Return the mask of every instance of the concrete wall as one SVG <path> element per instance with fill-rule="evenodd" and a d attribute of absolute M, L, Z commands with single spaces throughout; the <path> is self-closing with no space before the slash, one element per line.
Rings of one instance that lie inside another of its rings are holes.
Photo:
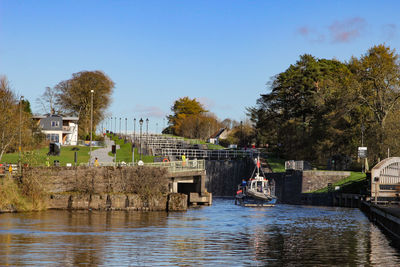
<path fill-rule="evenodd" d="M 311 192 L 328 186 L 328 183 L 335 183 L 349 176 L 350 176 L 351 173 L 346 171 L 303 171 L 303 176 L 302 191 L 303 193 L 307 192 Z"/>
<path fill-rule="evenodd" d="M 275 193 L 280 203 L 295 204 L 308 204 L 311 202 L 308 200 L 304 201 L 303 193 L 304 193 L 324 188 L 330 183 L 334 183 L 350 175 L 350 172 L 322 171 L 288 171 L 284 173 L 266 173 L 267 178 L 275 181 L 276 192 Z M 320 201 L 326 201 L 324 199 Z"/>
<path fill-rule="evenodd" d="M 237 188 L 243 178 L 248 179 L 251 175 L 254 168 L 254 164 L 251 160 L 247 159 L 241 159 L 239 160 L 206 160 L 206 179 L 205 184 L 207 191 L 212 193 L 214 197 L 215 196 L 228 196 L 232 197 L 236 194 Z"/>

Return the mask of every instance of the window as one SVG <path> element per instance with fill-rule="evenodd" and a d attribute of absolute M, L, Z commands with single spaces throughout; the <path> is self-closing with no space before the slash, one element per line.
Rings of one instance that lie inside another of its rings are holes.
<path fill-rule="evenodd" d="M 46 137 L 46 139 L 52 142 L 56 142 L 57 144 L 59 141 L 59 135 L 57 134 L 47 134 Z"/>
<path fill-rule="evenodd" d="M 59 127 L 60 126 L 60 122 L 58 121 L 51 121 L 51 126 L 54 127 Z"/>

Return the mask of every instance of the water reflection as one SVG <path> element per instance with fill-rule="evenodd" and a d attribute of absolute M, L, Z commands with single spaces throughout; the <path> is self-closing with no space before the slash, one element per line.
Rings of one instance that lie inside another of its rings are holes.
<path fill-rule="evenodd" d="M 281 266 L 286 265 L 339 265 L 396 266 L 400 265 L 400 253 L 390 245 L 386 237 L 358 210 L 352 209 L 289 206 L 283 205 L 268 209 L 256 209 L 234 206 L 232 200 L 216 199 L 213 206 L 194 209 L 181 213 L 149 212 L 80 212 L 52 211 L 22 214 L 0 214 L 0 265 L 14 265 L 69 266 L 81 265 L 102 266 L 157 266 L 161 265 L 182 266 L 261 265 Z"/>

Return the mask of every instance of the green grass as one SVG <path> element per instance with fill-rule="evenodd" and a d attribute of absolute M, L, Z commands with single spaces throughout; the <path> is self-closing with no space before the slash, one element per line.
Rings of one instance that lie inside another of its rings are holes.
<path fill-rule="evenodd" d="M 131 143 L 124 143 L 124 139 L 120 139 L 119 140 L 117 136 L 111 137 L 113 141 L 114 139 L 115 144 L 119 145 L 120 147 L 121 148 L 116 151 L 116 160 L 117 162 L 121 162 L 123 161 L 127 163 L 132 162 L 132 158 Z M 142 161 L 149 163 L 154 162 L 154 157 L 152 156 L 146 155 L 142 155 Z M 138 152 L 138 148 L 135 148 L 135 159 L 134 157 L 135 162 L 139 161 L 140 157 L 140 155 Z M 114 157 L 114 156 L 110 151 L 109 154 L 110 156 Z"/>
<path fill-rule="evenodd" d="M 271 168 L 273 172 L 285 172 L 285 160 L 283 159 L 272 156 L 268 156 L 267 159 L 267 161 Z"/>
<path fill-rule="evenodd" d="M 90 148 L 86 146 L 62 146 L 60 152 L 60 156 L 47 156 L 49 149 L 48 147 L 42 148 L 37 150 L 24 152 L 22 158 L 22 163 L 31 165 L 36 166 L 44 166 L 48 157 L 51 165 L 54 163 L 54 160 L 58 160 L 60 162 L 60 166 L 64 166 L 68 163 L 74 164 L 74 156 L 75 152 L 72 148 L 78 148 L 77 155 L 77 164 L 89 162 L 89 154 Z M 19 156 L 18 153 L 11 153 L 3 155 L 1 162 L 6 163 L 18 163 Z M 98 148 L 92 147 L 92 151 Z"/>
<path fill-rule="evenodd" d="M 199 139 L 195 139 L 183 138 L 183 140 L 189 142 L 191 144 L 206 144 L 208 149 L 215 150 L 226 149 L 223 146 L 214 144 L 208 143 L 203 140 Z M 182 139 L 182 137 L 172 135 L 168 134 L 165 136 L 169 136 L 174 138 L 178 138 Z"/>
<path fill-rule="evenodd" d="M 219 145 L 208 143 L 207 144 L 207 148 L 212 150 L 216 150 L 225 149 L 224 147 Z"/>
<path fill-rule="evenodd" d="M 333 184 L 332 185 L 333 190 L 336 186 L 339 186 L 341 191 L 341 192 L 348 193 L 359 193 L 360 190 L 362 186 L 366 181 L 366 175 L 365 173 L 357 172 L 351 172 L 351 175 Z M 328 187 L 326 187 L 312 192 L 310 193 L 327 193 L 328 191 Z"/>

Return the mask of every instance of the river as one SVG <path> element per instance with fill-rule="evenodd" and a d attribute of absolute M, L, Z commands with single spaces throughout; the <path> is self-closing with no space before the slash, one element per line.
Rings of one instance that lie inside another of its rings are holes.
<path fill-rule="evenodd" d="M 400 266 L 400 251 L 393 246 L 385 235 L 357 209 L 322 207 L 279 205 L 272 208 L 247 208 L 233 205 L 233 199 L 216 198 L 212 206 L 192 208 L 185 212 L 133 212 L 115 211 L 111 212 L 91 211 L 51 211 L 28 213 L 0 214 L 0 265 L 23 266 L 168 266 L 329 266 Z"/>

